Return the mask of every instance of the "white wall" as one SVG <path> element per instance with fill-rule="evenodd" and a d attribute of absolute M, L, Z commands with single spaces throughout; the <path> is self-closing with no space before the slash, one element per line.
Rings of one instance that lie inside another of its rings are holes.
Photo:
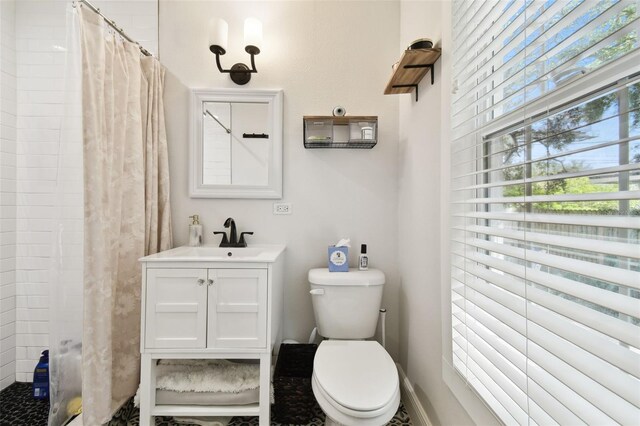
<path fill-rule="evenodd" d="M 449 111 L 451 80 L 451 54 L 450 1 L 406 1 L 401 1 L 400 36 L 400 49 L 404 49 L 415 39 L 429 37 L 442 47 L 443 53 L 435 68 L 435 85 L 431 85 L 428 74 L 419 85 L 420 101 L 415 103 L 415 95 L 404 95 L 400 102 L 399 193 L 399 230 L 400 310 L 402 314 L 400 325 L 400 363 L 433 424 L 441 425 L 495 424 L 496 420 L 467 389 L 462 388 L 460 395 L 474 401 L 477 409 L 471 418 L 442 379 L 450 344 L 450 319 L 448 281 L 448 191 L 450 171 L 449 163 Z"/>
<path fill-rule="evenodd" d="M 16 377 L 18 381 L 31 381 L 34 367 L 42 350 L 48 346 L 49 290 L 47 280 L 51 249 L 49 237 L 55 199 L 55 171 L 57 166 L 59 134 L 63 110 L 65 29 L 67 0 L 50 0 L 46 1 L 18 1 L 16 6 L 17 86 L 17 213 L 16 282 L 17 348 Z M 123 1 L 97 0 L 92 2 L 150 51 L 157 52 L 157 2 L 153 0 Z"/>
<path fill-rule="evenodd" d="M 16 336 L 16 269 L 16 149 L 16 64 L 15 41 L 15 0 L 0 1 L 0 159 L 0 390 L 15 382 Z"/>
<path fill-rule="evenodd" d="M 393 356 L 398 354 L 398 278 L 396 265 L 398 97 L 382 95 L 398 53 L 399 3 L 394 1 L 354 2 L 310 1 L 210 2 L 160 0 L 160 58 L 168 70 L 165 102 L 170 154 L 172 210 L 176 245 L 187 244 L 188 216 L 199 213 L 205 229 L 205 244 L 218 244 L 219 236 L 214 238 L 211 231 L 224 229 L 222 225 L 226 217 L 234 217 L 241 231 L 256 231 L 249 243 L 286 243 L 284 337 L 306 341 L 314 323 L 306 273 L 312 267 L 326 267 L 327 246 L 342 237 L 351 237 L 353 245 L 349 263 L 355 266 L 360 243 L 368 243 L 371 266 L 383 270 L 388 276 L 383 302 L 388 308 L 388 345 Z M 251 15 L 261 19 L 264 27 L 264 47 L 256 59 L 258 74 L 253 76 L 248 88 L 280 88 L 284 90 L 284 201 L 293 203 L 293 215 L 273 216 L 271 200 L 192 199 L 188 197 L 188 88 L 238 87 L 216 69 L 214 56 L 208 50 L 207 22 L 215 15 L 229 22 L 229 47 L 221 60 L 224 68 L 249 59 L 243 48 L 243 20 Z M 379 115 L 379 143 L 373 150 L 304 150 L 302 115 L 329 114 L 335 105 L 344 105 L 350 114 Z"/>

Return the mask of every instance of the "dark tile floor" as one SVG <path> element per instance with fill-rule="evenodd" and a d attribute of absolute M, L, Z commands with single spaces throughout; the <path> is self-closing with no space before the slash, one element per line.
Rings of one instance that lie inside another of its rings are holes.
<path fill-rule="evenodd" d="M 139 426 L 139 413 L 138 409 L 134 407 L 132 401 L 129 401 L 114 417 L 108 426 Z M 412 422 L 403 404 L 401 404 L 395 416 L 388 424 L 395 426 L 411 426 Z M 229 424 L 229 426 L 258 426 L 258 417 L 234 417 Z M 314 418 L 307 424 L 311 426 L 324 426 L 325 416 L 320 407 L 316 404 L 314 411 Z M 170 417 L 156 417 L 156 426 L 185 426 L 185 423 L 177 423 Z M 270 422 L 272 426 L 280 426 L 280 423 L 274 421 Z"/>
<path fill-rule="evenodd" d="M 0 392 L 0 426 L 46 426 L 49 407 L 48 401 L 34 400 L 31 395 L 31 384 L 17 382 Z M 139 426 L 139 411 L 130 399 L 114 416 L 108 426 Z M 395 426 L 411 426 L 412 422 L 404 406 L 401 404 L 395 416 L 388 424 Z M 228 426 L 258 426 L 258 417 L 234 417 Z M 313 418 L 309 425 L 320 426 L 324 424 L 324 415 L 320 407 L 316 405 Z M 178 424 L 169 417 L 157 417 L 155 426 L 173 426 Z M 272 422 L 272 426 L 280 426 L 278 422 Z"/>
<path fill-rule="evenodd" d="M 0 392 L 0 426 L 46 426 L 48 417 L 49 408 L 49 404 L 48 400 L 35 400 L 32 396 L 32 384 L 15 382 Z"/>

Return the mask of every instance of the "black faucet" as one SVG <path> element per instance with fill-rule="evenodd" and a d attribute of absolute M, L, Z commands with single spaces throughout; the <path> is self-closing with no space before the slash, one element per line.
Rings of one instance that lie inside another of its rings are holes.
<path fill-rule="evenodd" d="M 236 226 L 235 222 L 233 218 L 228 218 L 224 223 L 224 227 L 226 228 L 230 228 L 229 233 L 229 244 L 232 248 L 237 246 L 237 233 Z"/>
<path fill-rule="evenodd" d="M 228 239 L 226 232 L 222 231 L 214 231 L 214 234 L 222 234 L 223 236 L 219 247 L 247 247 L 244 235 L 253 235 L 253 232 L 242 232 L 239 241 L 237 235 L 237 231 L 235 222 L 233 218 L 229 218 L 225 221 L 224 226 L 226 228 L 230 228 L 229 235 Z"/>

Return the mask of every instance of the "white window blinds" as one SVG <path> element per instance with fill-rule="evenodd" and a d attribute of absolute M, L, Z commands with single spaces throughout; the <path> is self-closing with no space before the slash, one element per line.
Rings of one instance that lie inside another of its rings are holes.
<path fill-rule="evenodd" d="M 458 88 L 453 97 L 451 260 L 452 340 L 453 366 L 505 424 L 640 424 L 640 49 L 640 1 L 553 1 L 514 0 L 510 1 L 457 1 L 453 3 L 454 77 Z"/>

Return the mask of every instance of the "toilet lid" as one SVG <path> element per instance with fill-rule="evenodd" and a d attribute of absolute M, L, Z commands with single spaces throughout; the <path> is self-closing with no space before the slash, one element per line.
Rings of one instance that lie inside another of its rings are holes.
<path fill-rule="evenodd" d="M 398 374 L 395 364 L 392 359 L 382 346 L 377 341 L 350 341 L 328 340 L 321 343 L 314 358 L 314 374 L 318 383 L 329 396 L 337 403 L 352 410 L 365 411 L 375 410 L 383 407 L 391 401 L 398 386 Z"/>

